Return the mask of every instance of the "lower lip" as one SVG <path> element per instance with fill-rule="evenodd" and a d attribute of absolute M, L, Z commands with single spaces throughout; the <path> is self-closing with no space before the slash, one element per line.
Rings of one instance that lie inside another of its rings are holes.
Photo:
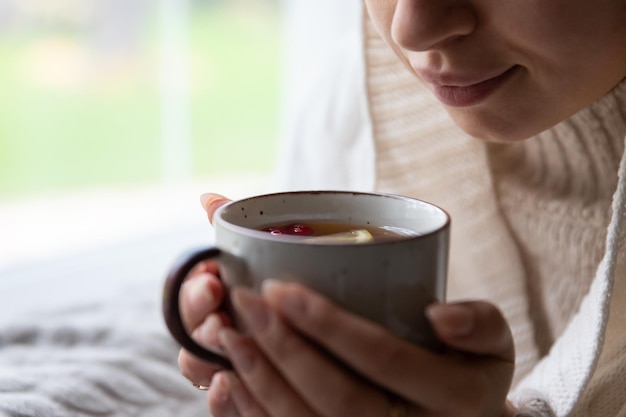
<path fill-rule="evenodd" d="M 433 91 L 438 100 L 445 105 L 453 107 L 466 107 L 478 104 L 484 100 L 498 89 L 517 72 L 519 67 L 515 66 L 498 76 L 470 86 L 461 87 L 449 86 L 433 86 Z"/>

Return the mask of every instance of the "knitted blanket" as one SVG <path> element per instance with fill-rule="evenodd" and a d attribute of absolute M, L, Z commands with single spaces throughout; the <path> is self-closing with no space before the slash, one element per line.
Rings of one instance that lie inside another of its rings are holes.
<path fill-rule="evenodd" d="M 123 253 L 134 253 L 128 248 L 119 248 L 114 256 L 93 256 L 88 260 L 84 256 L 27 268 L 0 271 L 0 416 L 22 417 L 135 416 L 166 417 L 173 416 L 208 416 L 202 392 L 194 389 L 180 374 L 176 362 L 178 348 L 167 333 L 161 319 L 159 301 L 161 277 L 154 272 L 161 270 L 162 264 L 154 260 L 155 253 L 144 253 L 145 260 L 136 254 L 124 262 Z"/>

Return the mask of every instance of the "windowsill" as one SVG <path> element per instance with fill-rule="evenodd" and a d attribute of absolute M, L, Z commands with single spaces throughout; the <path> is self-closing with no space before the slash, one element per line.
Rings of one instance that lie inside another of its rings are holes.
<path fill-rule="evenodd" d="M 256 174 L 237 178 L 211 179 L 183 186 L 94 190 L 50 197 L 41 197 L 9 203 L 0 204 L 0 314 L 39 314 L 79 305 L 92 305 L 137 291 L 154 293 L 155 301 L 168 268 L 177 256 L 186 249 L 209 245 L 212 239 L 212 230 L 199 203 L 199 197 L 203 192 L 212 191 L 236 198 L 269 191 L 269 180 Z"/>
<path fill-rule="evenodd" d="M 210 227 L 199 202 L 199 195 L 208 191 L 221 193 L 233 199 L 268 191 L 269 179 L 256 174 L 252 176 L 207 179 L 203 181 L 184 185 L 117 188 L 103 188 L 57 195 L 39 196 L 17 201 L 0 203 L 0 279 L 2 268 L 39 261 L 47 261 L 76 252 L 83 252 L 164 233 L 196 228 L 208 237 L 210 233 Z"/>

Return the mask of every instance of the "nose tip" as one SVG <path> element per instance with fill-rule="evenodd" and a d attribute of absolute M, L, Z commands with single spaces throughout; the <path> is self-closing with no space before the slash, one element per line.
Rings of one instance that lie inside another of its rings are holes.
<path fill-rule="evenodd" d="M 477 19 L 475 11 L 467 2 L 446 0 L 398 0 L 391 27 L 391 35 L 394 42 L 404 49 L 415 51 L 426 51 L 434 49 L 454 39 L 471 34 L 476 29 Z"/>

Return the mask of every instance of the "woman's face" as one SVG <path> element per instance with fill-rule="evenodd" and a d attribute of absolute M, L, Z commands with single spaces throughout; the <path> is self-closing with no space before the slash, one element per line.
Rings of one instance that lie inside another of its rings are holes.
<path fill-rule="evenodd" d="M 457 124 L 471 135 L 488 140 L 511 141 L 527 138 L 549 128 L 602 97 L 626 76 L 626 0 L 365 0 L 375 26 L 400 57 L 444 105 Z"/>

